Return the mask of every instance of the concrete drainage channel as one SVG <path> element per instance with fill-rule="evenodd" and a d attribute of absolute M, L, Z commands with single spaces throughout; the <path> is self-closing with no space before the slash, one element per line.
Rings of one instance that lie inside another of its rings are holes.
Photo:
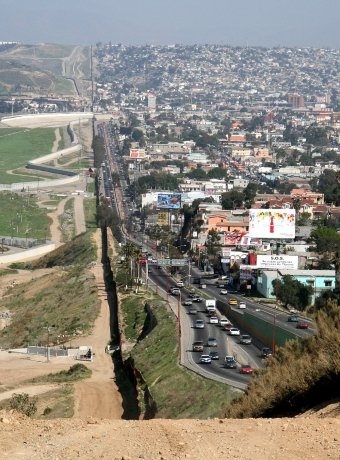
<path fill-rule="evenodd" d="M 114 364 L 115 376 L 115 382 L 122 397 L 123 405 L 123 413 L 122 418 L 128 420 L 139 420 L 141 411 L 139 406 L 136 374 L 132 364 L 128 359 L 125 363 L 123 359 L 120 348 L 120 336 L 118 320 L 118 302 L 115 282 L 113 276 L 109 259 L 107 255 L 107 232 L 106 228 L 102 228 L 102 260 L 104 275 L 104 279 L 110 312 L 111 347 L 116 349 L 111 356 Z"/>

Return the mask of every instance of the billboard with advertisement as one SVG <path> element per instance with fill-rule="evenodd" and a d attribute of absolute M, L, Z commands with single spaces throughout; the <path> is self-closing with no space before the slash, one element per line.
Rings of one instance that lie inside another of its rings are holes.
<path fill-rule="evenodd" d="M 245 233 L 243 232 L 225 232 L 223 236 L 223 245 L 227 246 L 229 245 L 236 246 L 234 245 L 239 245 L 242 239 L 245 235 Z"/>
<path fill-rule="evenodd" d="M 180 209 L 181 205 L 181 194 L 175 193 L 170 193 L 168 194 L 158 194 L 157 203 L 157 208 L 160 209 Z"/>
<path fill-rule="evenodd" d="M 164 211 L 159 211 L 157 215 L 157 221 L 158 225 L 162 226 L 166 226 L 169 225 L 169 216 L 168 212 Z"/>
<path fill-rule="evenodd" d="M 145 149 L 138 148 L 131 148 L 130 151 L 130 158 L 134 158 L 138 159 L 141 158 L 145 158 Z"/>
<path fill-rule="evenodd" d="M 249 236 L 255 238 L 282 239 L 295 239 L 295 209 L 249 209 Z"/>
<path fill-rule="evenodd" d="M 257 255 L 257 262 L 256 264 L 257 268 L 266 269 L 271 269 L 275 270 L 280 269 L 285 269 L 298 270 L 298 256 L 280 255 Z"/>

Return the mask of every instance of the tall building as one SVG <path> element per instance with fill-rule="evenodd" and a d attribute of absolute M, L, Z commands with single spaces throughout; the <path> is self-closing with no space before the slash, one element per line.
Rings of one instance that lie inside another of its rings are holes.
<path fill-rule="evenodd" d="M 288 104 L 292 106 L 292 108 L 301 108 L 305 107 L 305 104 L 304 97 L 297 93 L 291 93 L 287 95 L 288 99 Z"/>
<path fill-rule="evenodd" d="M 151 112 L 155 112 L 156 110 L 156 96 L 150 93 L 149 95 L 148 93 L 148 101 L 147 99 L 148 105 L 148 110 Z"/>

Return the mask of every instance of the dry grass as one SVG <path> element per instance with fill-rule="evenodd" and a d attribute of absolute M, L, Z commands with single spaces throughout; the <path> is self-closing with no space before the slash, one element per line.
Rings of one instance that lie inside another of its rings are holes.
<path fill-rule="evenodd" d="M 286 346 L 280 349 L 275 357 L 270 358 L 267 369 L 255 373 L 245 394 L 231 405 L 226 414 L 229 418 L 241 418 L 271 416 L 288 416 L 295 415 L 325 400 L 337 396 L 340 380 L 340 314 L 339 307 L 334 303 L 329 304 L 328 312 L 319 312 L 316 318 L 318 329 L 318 334 L 302 341 L 289 341 Z"/>

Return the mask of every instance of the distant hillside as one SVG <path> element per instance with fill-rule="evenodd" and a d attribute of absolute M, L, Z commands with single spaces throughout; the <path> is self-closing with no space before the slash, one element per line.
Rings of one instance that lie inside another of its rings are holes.
<path fill-rule="evenodd" d="M 13 93 L 21 94 L 27 93 L 45 94 L 50 93 L 75 95 L 75 88 L 69 78 L 84 80 L 89 79 L 89 51 L 88 47 L 68 45 L 49 44 L 27 45 L 18 44 L 10 46 L 0 46 L 0 94 L 6 95 Z"/>

